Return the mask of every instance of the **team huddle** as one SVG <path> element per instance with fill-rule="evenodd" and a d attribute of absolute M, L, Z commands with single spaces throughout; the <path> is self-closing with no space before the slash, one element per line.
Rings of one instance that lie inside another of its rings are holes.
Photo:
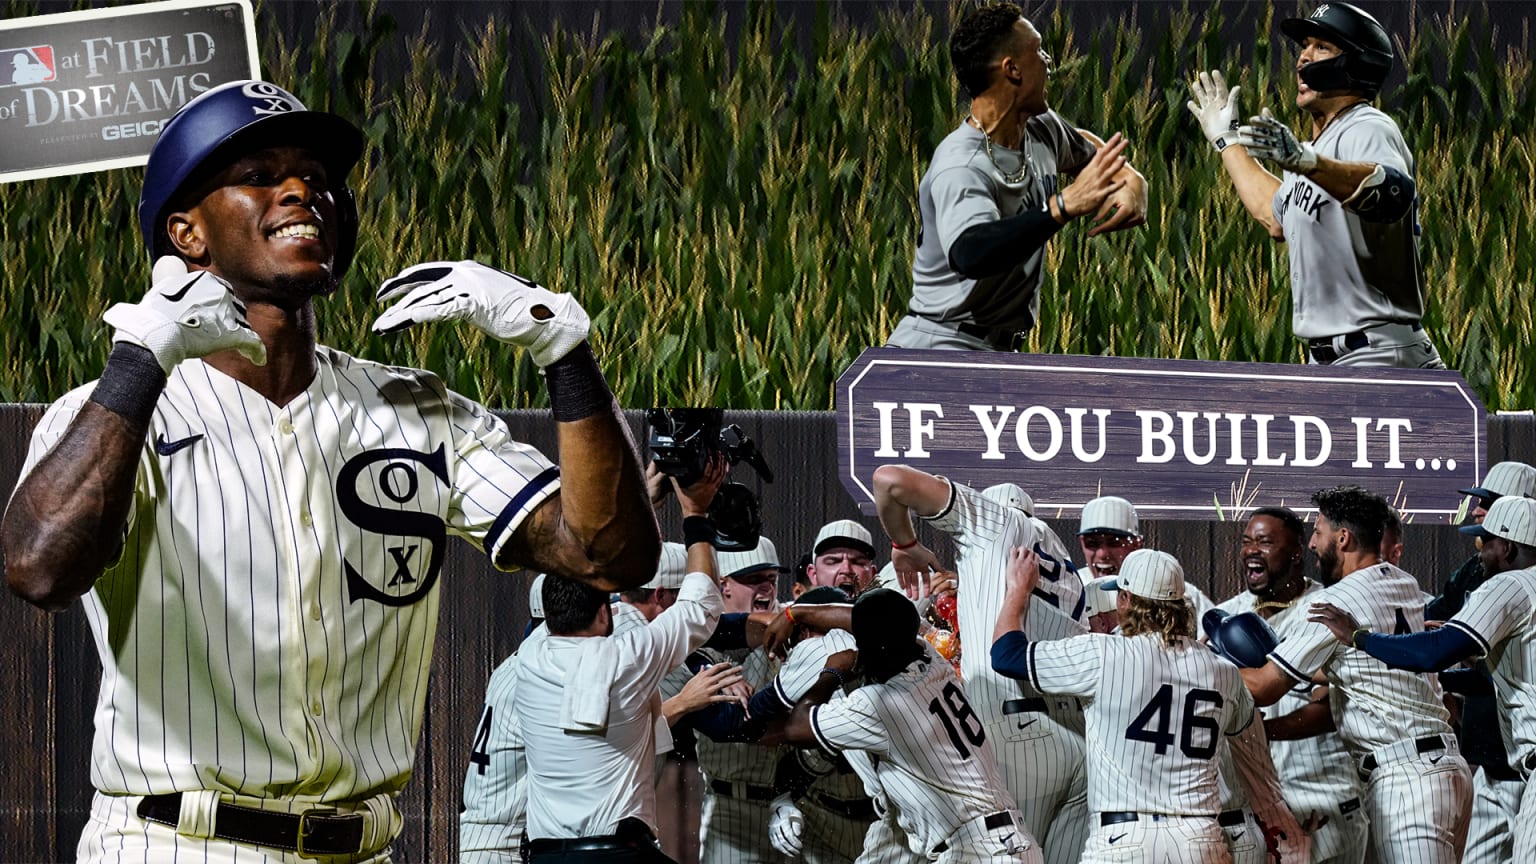
<path fill-rule="evenodd" d="M 1402 529 L 1386 500 L 1357 486 L 1319 490 L 1311 529 L 1290 509 L 1252 512 L 1240 548 L 1247 590 L 1217 606 L 1187 581 L 1175 550 L 1146 549 L 1133 503 L 1110 495 L 1085 505 L 1075 547 L 1055 535 L 1017 484 L 976 490 L 907 466 L 884 465 L 870 478 L 891 559 L 878 573 L 875 537 L 855 519 L 826 523 L 795 575 L 805 588 L 790 604 L 776 592 L 783 565 L 771 540 L 720 552 L 710 512 L 727 470 L 721 458 L 687 481 L 648 472 L 588 339 L 593 322 L 574 297 L 477 261 L 422 262 L 382 281 L 372 332 L 385 339 L 421 326 L 462 325 L 526 353 L 544 376 L 559 458 L 514 439 L 503 420 L 425 371 L 370 362 L 320 343 L 315 303 L 337 289 L 358 248 L 359 209 L 347 179 L 367 150 L 361 130 L 265 81 L 223 83 L 187 103 L 164 125 L 146 166 L 137 222 L 152 268 L 148 292 L 104 311 L 113 346 L 100 377 L 55 401 L 39 421 L 0 530 L 8 587 L 49 612 L 83 604 L 103 669 L 90 767 L 94 795 L 78 861 L 387 862 L 403 824 L 395 799 L 410 779 L 423 722 L 448 536 L 472 542 L 498 570 L 533 572 L 530 632 L 491 677 L 467 765 L 459 850 L 466 861 L 670 862 L 658 844 L 657 766 L 681 735 L 692 735 L 705 785 L 700 852 L 705 862 L 1424 862 L 1536 860 L 1536 807 L 1524 799 L 1536 758 L 1536 469 L 1502 462 L 1474 489 L 1477 551 L 1435 599 L 1398 566 Z M 1299 46 L 1297 105 L 1312 117 L 1314 141 L 1304 144 L 1266 109 L 1244 125 L 1220 73 L 1198 74 L 1189 106 L 1251 215 L 1290 247 L 1295 331 L 1315 364 L 1441 365 L 1422 325 L 1411 158 L 1392 119 L 1370 105 L 1393 62 L 1391 39 L 1372 17 L 1342 2 L 1280 25 Z M 1038 315 L 1043 246 L 1067 221 L 1092 215 L 1098 234 L 1144 223 L 1148 192 L 1118 133 L 1104 140 L 1055 116 L 1044 99 L 1051 58 L 1016 5 L 972 9 L 957 25 L 950 52 L 972 113 L 941 145 L 922 184 L 912 306 L 890 341 L 898 347 L 1015 350 Z M 670 493 L 682 508 L 682 542 L 663 544 L 656 510 Z M 954 538 L 955 560 L 942 560 L 920 541 L 914 518 Z M 1444 692 L 1462 697 L 1459 741 Z"/>

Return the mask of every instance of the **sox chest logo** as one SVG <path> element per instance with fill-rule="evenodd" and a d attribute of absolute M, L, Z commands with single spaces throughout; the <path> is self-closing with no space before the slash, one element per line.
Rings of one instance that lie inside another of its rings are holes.
<path fill-rule="evenodd" d="M 434 477 L 445 489 L 450 483 L 445 448 L 441 445 L 430 454 L 406 448 L 370 449 L 350 458 L 336 475 L 337 500 L 344 516 L 363 531 L 385 536 L 406 538 L 404 543 L 385 547 L 390 560 L 384 570 L 383 587 L 370 582 L 349 559 L 343 561 L 349 600 L 368 600 L 397 607 L 413 604 L 426 596 L 434 586 L 440 572 L 446 544 L 446 523 L 437 514 L 416 509 L 392 509 L 367 502 L 359 493 L 359 483 L 366 473 L 378 500 L 387 500 L 406 508 L 414 502 L 420 508 L 423 482 L 430 483 Z M 424 542 L 430 548 L 424 567 L 412 566 Z"/>

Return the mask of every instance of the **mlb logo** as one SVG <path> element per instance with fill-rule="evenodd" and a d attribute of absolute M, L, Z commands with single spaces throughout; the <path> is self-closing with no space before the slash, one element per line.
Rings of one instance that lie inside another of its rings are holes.
<path fill-rule="evenodd" d="M 0 49 L 0 87 L 4 87 L 51 82 L 56 80 L 56 73 L 54 53 L 52 45 L 38 45 L 11 49 Z"/>

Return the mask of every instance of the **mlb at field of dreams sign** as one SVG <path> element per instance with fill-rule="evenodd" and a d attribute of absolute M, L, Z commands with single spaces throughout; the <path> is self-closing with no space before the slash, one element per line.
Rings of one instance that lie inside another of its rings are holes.
<path fill-rule="evenodd" d="M 143 165 L 163 122 L 201 92 L 228 81 L 260 76 L 250 0 L 209 3 L 195 0 L 168 1 L 0 21 L 0 182 Z"/>
<path fill-rule="evenodd" d="M 836 394 L 840 473 L 844 486 L 866 512 L 872 512 L 872 472 L 883 464 L 907 464 L 977 488 L 1013 481 L 1034 497 L 1038 517 L 1076 518 L 1085 502 L 1101 494 L 1121 495 L 1135 503 L 1143 518 L 1232 519 L 1255 507 L 1280 504 L 1305 512 L 1315 489 L 1352 482 L 1381 493 L 1414 523 L 1452 523 L 1465 500 L 1456 490 L 1477 484 L 1486 468 L 1485 407 L 1456 371 L 1349 368 L 1315 366 L 869 348 L 838 379 Z"/>

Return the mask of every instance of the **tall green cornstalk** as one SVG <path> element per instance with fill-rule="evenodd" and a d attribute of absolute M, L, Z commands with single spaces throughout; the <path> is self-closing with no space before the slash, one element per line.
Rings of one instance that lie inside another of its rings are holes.
<path fill-rule="evenodd" d="M 915 192 L 933 146 L 962 119 L 946 51 L 950 22 L 897 2 L 857 29 L 826 4 L 817 8 L 807 51 L 770 2 L 731 8 L 745 20 L 731 40 L 715 3 L 685 2 L 670 20 L 639 39 L 546 28 L 509 13 L 446 44 L 395 30 L 386 5 L 365 4 L 366 27 L 344 32 L 326 17 L 302 44 L 287 44 L 258 16 L 266 75 L 312 104 L 359 120 L 371 146 L 354 180 L 364 215 L 358 256 L 342 292 L 320 303 L 322 340 L 366 357 L 432 368 L 462 392 L 503 408 L 543 405 L 543 389 L 527 359 L 462 327 L 435 326 L 384 339 L 370 335 L 375 285 L 418 260 L 477 257 L 577 294 L 593 317 L 596 349 L 623 404 L 711 404 L 740 408 L 827 409 L 835 377 L 865 346 L 881 344 L 904 310 L 917 225 Z M 1267 105 L 1294 119 L 1293 51 L 1273 25 L 1297 4 L 1159 4 L 1167 26 L 1144 31 L 1128 16 L 1077 30 L 1059 5 L 1036 15 L 1059 67 L 1049 83 L 1052 105 L 1071 121 L 1105 135 L 1124 130 L 1153 193 L 1146 227 L 1091 241 L 1079 225 L 1062 232 L 1049 246 L 1041 323 L 1030 336 L 1029 351 L 1282 362 L 1302 359 L 1291 333 L 1286 253 L 1247 217 L 1183 105 L 1189 75 L 1215 66 L 1242 83 L 1245 111 Z M 1417 156 L 1430 329 L 1442 353 L 1496 409 L 1536 405 L 1536 364 L 1522 362 L 1530 344 L 1536 179 L 1530 146 L 1536 113 L 1526 35 L 1508 52 L 1496 50 L 1484 8 L 1466 5 L 1449 18 L 1418 16 L 1412 32 L 1396 34 L 1409 77 L 1385 97 Z M 132 213 L 143 172 L 131 170 L 0 186 L 0 400 L 47 401 L 94 376 L 109 349 L 100 310 L 143 293 L 149 277 Z M 1224 14 L 1258 35 L 1256 41 L 1221 31 Z M 406 68 L 385 68 L 381 59 L 404 51 Z M 522 81 L 533 96 L 509 100 Z"/>

